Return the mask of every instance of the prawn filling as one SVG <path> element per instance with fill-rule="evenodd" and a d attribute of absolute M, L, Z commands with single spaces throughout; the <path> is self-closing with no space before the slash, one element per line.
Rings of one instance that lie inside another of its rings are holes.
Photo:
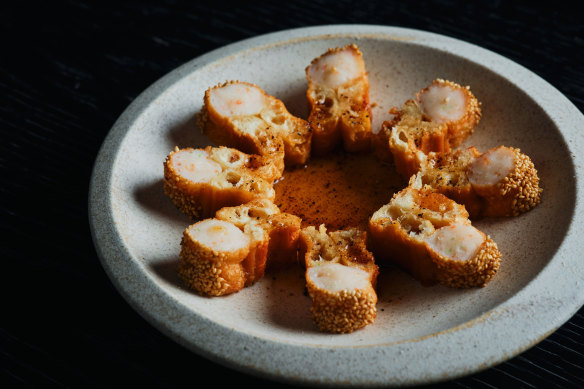
<path fill-rule="evenodd" d="M 516 156 L 513 149 L 501 146 L 497 148 L 489 150 L 476 159 L 468 166 L 467 173 L 470 183 L 474 186 L 493 186 L 500 182 L 514 171 Z"/>
<path fill-rule="evenodd" d="M 430 121 L 438 123 L 445 123 L 461 119 L 465 113 L 467 108 L 467 97 L 460 89 L 451 87 L 450 85 L 437 84 L 433 84 L 418 94 L 417 98 L 424 116 Z"/>
<path fill-rule="evenodd" d="M 188 149 L 174 155 L 171 162 L 177 174 L 194 183 L 204 183 L 209 182 L 219 174 L 223 170 L 220 164 L 210 159 L 209 153 L 204 150 L 198 149 Z"/>
<path fill-rule="evenodd" d="M 259 115 L 266 105 L 266 99 L 264 95 L 259 89 L 247 84 L 235 83 L 228 84 L 220 88 L 211 89 L 209 94 L 210 98 L 210 103 L 219 115 L 229 117 Z"/>
<path fill-rule="evenodd" d="M 470 225 L 460 223 L 456 223 L 451 225 L 439 228 L 432 234 L 424 239 L 430 248 L 436 253 L 445 257 L 458 261 L 465 261 L 474 257 L 483 243 L 485 239 L 484 235 L 474 227 Z"/>
<path fill-rule="evenodd" d="M 329 88 L 337 88 L 349 82 L 365 76 L 366 72 L 364 62 L 361 55 L 356 51 L 350 48 L 346 48 L 337 51 L 333 51 L 316 59 L 307 69 L 307 75 L 310 81 L 317 85 Z"/>
<path fill-rule="evenodd" d="M 248 247 L 250 243 L 250 238 L 234 225 L 225 221 L 214 219 L 207 219 L 190 226 L 187 230 L 187 234 L 192 240 L 197 242 L 201 245 L 213 251 L 220 252 L 231 252 L 244 249 Z"/>
<path fill-rule="evenodd" d="M 363 270 L 356 268 L 346 266 L 333 262 L 322 261 L 315 263 L 312 267 L 307 270 L 306 276 L 308 281 L 313 283 L 318 288 L 334 293 L 344 290 L 353 290 L 366 289 L 371 286 L 370 274 Z"/>

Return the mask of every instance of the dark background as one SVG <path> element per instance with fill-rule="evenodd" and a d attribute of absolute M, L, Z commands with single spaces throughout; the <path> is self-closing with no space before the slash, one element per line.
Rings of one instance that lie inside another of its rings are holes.
<path fill-rule="evenodd" d="M 260 34 L 304 26 L 345 23 L 374 24 L 408 27 L 434 32 L 471 42 L 507 57 L 536 73 L 565 94 L 583 112 L 584 103 L 584 29 L 581 14 L 560 2 L 468 1 L 365 2 L 343 1 L 273 2 L 245 1 L 240 3 L 168 1 L 116 2 L 114 7 L 98 1 L 24 2 L 1 8 L 0 99 L 1 222 L 2 294 L 0 345 L 1 386 L 50 387 L 108 387 L 122 385 L 153 387 L 178 387 L 185 384 L 200 385 L 206 380 L 265 386 L 273 383 L 216 365 L 186 350 L 151 327 L 117 293 L 101 267 L 90 236 L 87 214 L 87 195 L 92 166 L 101 143 L 118 116 L 149 85 L 178 66 L 215 48 Z M 474 375 L 436 386 L 441 387 L 584 387 L 584 308 L 544 341 L 511 360 Z"/>

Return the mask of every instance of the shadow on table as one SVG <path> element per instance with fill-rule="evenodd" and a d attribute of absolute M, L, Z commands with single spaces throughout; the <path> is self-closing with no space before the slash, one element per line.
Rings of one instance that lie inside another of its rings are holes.
<path fill-rule="evenodd" d="M 198 148 L 202 148 L 210 145 L 214 145 L 203 133 L 197 123 L 197 119 L 196 115 L 191 115 L 187 119 L 175 126 L 168 128 L 167 132 L 167 136 L 170 148 L 172 150 L 176 146 L 182 149 L 187 147 Z"/>
<path fill-rule="evenodd" d="M 192 219 L 180 212 L 165 194 L 164 192 L 162 179 L 159 179 L 152 182 L 136 188 L 133 193 L 137 203 L 144 207 L 149 212 L 153 213 L 162 218 L 170 222 L 175 222 L 183 224 L 186 226 L 193 223 Z"/>

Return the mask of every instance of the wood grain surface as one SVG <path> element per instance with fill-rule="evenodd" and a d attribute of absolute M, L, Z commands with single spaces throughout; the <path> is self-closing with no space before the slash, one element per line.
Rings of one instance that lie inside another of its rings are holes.
<path fill-rule="evenodd" d="M 238 6 L 222 1 L 169 1 L 117 2 L 115 7 L 99 1 L 17 2 L 0 10 L 2 49 L 0 56 L 0 141 L 2 261 L 9 266 L 2 270 L 1 387 L 111 387 L 120 385 L 169 388 L 236 380 L 239 385 L 270 386 L 274 383 L 217 364 L 192 353 L 158 332 L 136 313 L 115 290 L 100 265 L 90 236 L 87 213 L 87 198 L 90 173 L 99 148 L 111 126 L 131 101 L 153 82 L 180 65 L 211 50 L 242 39 L 289 28 L 340 23 L 376 24 L 407 27 L 430 31 L 467 41 L 508 57 L 542 77 L 568 97 L 582 112 L 584 105 L 584 29 L 579 13 L 559 2 L 373 1 L 240 2 Z M 583 308 L 553 334 L 525 352 L 496 367 L 434 387 L 507 388 L 569 388 L 584 387 L 584 312 Z"/>

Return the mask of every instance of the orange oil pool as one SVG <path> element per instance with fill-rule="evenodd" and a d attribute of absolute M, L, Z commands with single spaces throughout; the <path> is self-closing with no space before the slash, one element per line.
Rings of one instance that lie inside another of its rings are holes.
<path fill-rule="evenodd" d="M 282 178 L 275 184 L 276 196 L 275 202 L 283 212 L 292 213 L 302 218 L 304 226 L 312 225 L 316 227 L 324 223 L 329 230 L 343 229 L 349 227 L 357 227 L 366 228 L 370 216 L 383 205 L 389 202 L 393 194 L 408 184 L 395 171 L 393 165 L 380 162 L 372 153 L 356 154 L 338 152 L 324 157 L 312 158 L 306 165 L 286 170 Z"/>

